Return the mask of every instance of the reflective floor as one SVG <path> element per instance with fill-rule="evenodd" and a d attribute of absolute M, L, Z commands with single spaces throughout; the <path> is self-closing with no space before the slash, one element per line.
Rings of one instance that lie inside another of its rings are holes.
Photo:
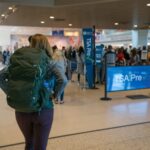
<path fill-rule="evenodd" d="M 129 126 L 125 127 L 106 130 L 96 131 L 88 133 L 74 135 L 58 138 L 54 138 L 50 139 L 48 143 L 47 150 L 149 150 L 150 144 L 150 124 L 141 124 L 139 125 Z M 8 147 L 4 147 L 3 150 L 23 150 L 24 144 L 21 144 L 17 145 Z"/>
<path fill-rule="evenodd" d="M 94 134 L 100 134 L 111 131 L 109 135 L 110 139 L 107 144 L 103 138 L 100 142 L 102 146 L 103 144 L 103 149 L 96 147 L 100 144 L 96 139 L 94 145 L 92 140 L 88 147 L 87 141 L 78 141 L 82 143 L 76 148 L 74 147 L 75 143 L 74 139 L 70 142 L 69 139 L 75 137 L 71 136 L 53 139 L 49 139 L 48 150 L 70 150 L 72 146 L 76 150 L 127 150 L 121 148 L 122 144 L 119 145 L 117 139 L 115 145 L 115 140 L 116 134 L 120 132 L 122 137 L 125 132 L 126 139 L 130 139 L 131 136 L 136 138 L 138 129 L 136 124 L 141 123 L 150 122 L 150 98 L 145 99 L 133 100 L 126 97 L 127 95 L 138 94 L 142 94 L 150 96 L 149 90 L 143 90 L 123 92 L 118 92 L 110 93 L 107 95 L 113 99 L 110 101 L 101 101 L 100 98 L 104 96 L 104 89 L 103 85 L 97 85 L 98 89 L 88 90 L 90 89 L 84 89 L 79 86 L 77 82 L 69 82 L 65 92 L 65 103 L 55 105 L 55 112 L 54 121 L 52 129 L 50 136 L 51 138 L 76 133 L 98 130 L 92 133 L 87 133 L 96 138 L 98 136 Z M 2 146 L 23 142 L 24 140 L 22 135 L 16 123 L 14 115 L 14 110 L 7 106 L 4 93 L 0 90 L 0 144 L 0 148 L 10 150 L 14 149 L 17 150 L 23 149 L 23 145 L 19 145 L 18 149 L 13 146 L 2 148 Z M 150 141 L 149 134 L 147 135 L 150 129 L 149 123 L 139 125 L 141 132 L 142 140 L 146 139 Z M 65 144 L 67 138 L 69 143 L 70 148 L 63 149 L 58 147 L 54 146 L 55 140 L 60 142 L 62 145 Z M 129 131 L 121 132 L 125 128 L 119 128 L 126 125 L 133 125 L 129 127 Z M 108 147 L 108 143 L 112 143 L 116 146 L 113 148 Z M 133 147 L 132 150 L 144 150 L 139 147 Z M 108 129 L 114 127 L 119 127 L 118 129 Z M 76 75 L 73 76 L 74 80 L 76 80 Z M 132 144 L 130 140 L 126 140 L 126 142 L 130 141 L 131 146 Z M 103 131 L 98 131 L 102 129 L 107 129 Z M 150 142 L 147 141 L 150 148 Z M 86 137 L 86 132 L 85 134 L 81 134 Z M 137 140 L 137 144 L 141 144 Z M 131 133 L 130 130 L 133 131 L 136 131 Z M 106 138 L 107 140 L 107 133 Z M 80 135 L 75 135 L 76 136 Z"/>

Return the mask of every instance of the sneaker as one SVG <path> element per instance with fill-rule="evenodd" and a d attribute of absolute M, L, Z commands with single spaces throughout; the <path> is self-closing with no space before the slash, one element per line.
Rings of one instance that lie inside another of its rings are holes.
<path fill-rule="evenodd" d="M 58 100 L 55 100 L 55 104 L 58 104 Z"/>
<path fill-rule="evenodd" d="M 60 104 L 63 104 L 64 103 L 63 99 L 61 102 L 60 100 Z"/>

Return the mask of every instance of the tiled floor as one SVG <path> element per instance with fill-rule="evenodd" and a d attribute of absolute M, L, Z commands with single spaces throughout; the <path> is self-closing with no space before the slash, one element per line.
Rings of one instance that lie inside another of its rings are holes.
<path fill-rule="evenodd" d="M 101 101 L 100 98 L 104 96 L 104 91 L 103 86 L 99 86 L 99 89 L 95 90 L 84 89 L 80 88 L 76 82 L 70 82 L 66 90 L 65 95 L 65 103 L 62 105 L 55 105 L 55 112 L 54 121 L 50 137 L 57 137 L 57 136 L 94 130 L 120 126 L 139 123 L 144 122 L 150 122 L 150 99 L 133 100 L 126 98 L 127 95 L 136 94 L 144 94 L 150 96 L 149 90 L 143 90 L 123 92 L 110 93 L 107 95 L 113 99 L 110 101 Z M 122 128 L 115 129 L 106 131 L 108 130 L 98 132 L 90 133 L 89 134 L 91 138 L 76 143 L 76 136 L 70 136 L 65 138 L 55 139 L 49 140 L 48 150 L 70 150 L 73 148 L 76 150 L 127 150 L 120 148 L 124 146 L 124 145 L 133 147 L 132 150 L 149 150 L 147 149 L 141 149 L 142 144 L 140 143 L 146 141 L 146 145 L 150 147 L 150 142 L 149 134 L 147 135 L 150 129 L 150 124 L 145 125 L 129 127 L 128 131 Z M 0 146 L 7 145 L 24 141 L 22 135 L 17 126 L 14 115 L 14 110 L 13 110 L 7 106 L 4 93 L 0 90 Z M 65 145 L 65 142 L 69 142 L 68 147 L 61 149 L 60 148 L 55 146 L 58 141 L 62 144 L 61 148 Z M 98 137 L 96 134 L 100 135 L 104 133 L 110 132 L 104 136 L 109 139 L 107 142 L 100 136 L 99 139 L 94 139 Z M 9 147 L 4 149 L 12 150 L 14 147 Z M 140 134 L 141 136 L 139 139 L 138 135 L 139 130 L 141 130 Z M 113 140 L 117 135 L 119 140 Z M 14 150 L 20 150 L 24 148 L 17 148 Z M 84 138 L 86 138 L 87 134 L 83 134 Z M 133 145 L 137 143 L 137 147 Z M 73 138 L 72 141 L 68 139 Z M 122 139 L 119 139 L 120 135 Z M 124 135 L 126 139 L 124 141 Z M 133 144 L 131 141 L 132 138 Z M 125 130 L 125 132 L 121 131 Z M 142 127 L 139 129 L 137 128 Z M 121 142 L 118 141 L 121 140 Z"/>
<path fill-rule="evenodd" d="M 137 125 L 125 127 L 99 131 L 87 133 L 64 137 L 51 139 L 49 140 L 47 150 L 149 150 L 150 148 L 150 124 L 140 124 L 142 125 Z M 24 144 L 20 144 L 22 145 L 18 145 L 4 148 L 1 150 L 22 150 L 24 146 Z"/>

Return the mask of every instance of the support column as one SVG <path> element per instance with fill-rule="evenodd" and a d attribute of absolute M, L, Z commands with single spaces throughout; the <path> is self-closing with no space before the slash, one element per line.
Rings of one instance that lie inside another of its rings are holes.
<path fill-rule="evenodd" d="M 139 47 L 147 46 L 148 42 L 148 30 L 132 30 L 132 47 L 138 48 Z"/>

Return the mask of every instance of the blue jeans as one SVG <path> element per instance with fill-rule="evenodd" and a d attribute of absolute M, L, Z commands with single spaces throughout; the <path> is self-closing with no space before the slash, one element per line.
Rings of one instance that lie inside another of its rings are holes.
<path fill-rule="evenodd" d="M 22 132 L 24 136 L 25 140 L 25 150 L 46 150 L 47 143 L 53 120 L 53 109 L 48 109 L 46 110 L 42 110 L 40 113 L 36 112 L 32 113 L 28 113 L 16 112 L 16 119 L 20 129 Z"/>
<path fill-rule="evenodd" d="M 63 91 L 60 97 L 60 100 L 63 101 L 64 97 L 64 91 Z"/>

